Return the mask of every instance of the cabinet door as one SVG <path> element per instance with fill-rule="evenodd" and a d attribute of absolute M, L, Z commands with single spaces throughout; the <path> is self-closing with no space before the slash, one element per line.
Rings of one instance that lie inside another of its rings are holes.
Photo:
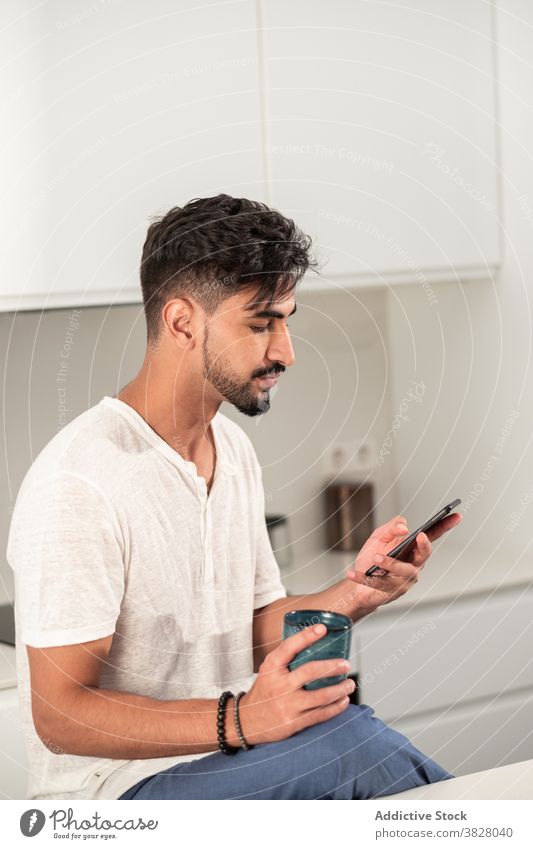
<path fill-rule="evenodd" d="M 405 721 L 413 716 L 470 702 L 488 701 L 502 693 L 533 689 L 533 659 L 530 648 L 533 631 L 532 611 L 533 591 L 516 588 L 498 592 L 491 597 L 474 597 L 448 604 L 379 612 L 356 625 L 354 645 L 359 646 L 360 656 L 357 666 L 360 673 L 361 699 L 372 706 L 385 721 Z"/>
<path fill-rule="evenodd" d="M 12 687 L 0 690 L 0 751 L 2 758 L 0 772 L 0 799 L 26 799 L 28 770 L 27 756 L 22 728 L 17 688 Z"/>
<path fill-rule="evenodd" d="M 0 7 L 0 54 L 2 58 L 2 72 L 0 76 L 0 125 L 2 129 L 0 158 L 2 199 L 0 206 L 0 310 L 16 309 L 24 290 L 31 291 L 43 284 L 44 249 L 46 241 L 45 216 L 41 199 L 47 196 L 46 176 L 41 162 L 45 146 L 45 108 L 42 45 L 45 23 L 43 4 L 21 13 L 21 0 L 4 0 Z"/>
<path fill-rule="evenodd" d="M 156 0 L 146 3 L 106 3 L 87 6 L 62 0 L 42 7 L 35 43 L 16 21 L 11 28 L 27 58 L 20 97 L 38 101 L 44 124 L 44 141 L 35 153 L 43 184 L 33 200 L 44 216 L 44 235 L 33 241 L 27 238 L 28 253 L 18 259 L 19 278 L 3 277 L 1 285 L 3 309 L 140 301 L 139 261 L 150 218 L 195 197 L 225 193 L 262 200 L 264 195 L 255 5 L 253 1 L 192 3 L 181 0 Z M 38 55 L 43 76 L 40 80 L 29 63 L 33 53 Z M 25 153 L 16 165 L 22 173 L 27 166 Z M 23 140 L 30 143 L 31 123 L 24 128 Z M 38 13 L 32 10 L 20 18 L 30 19 Z M 25 208 L 12 215 L 15 219 L 26 214 Z M 27 280 L 30 262 L 36 269 Z M 9 201 L 16 206 L 16 192 Z"/>
<path fill-rule="evenodd" d="M 455 775 L 464 775 L 533 758 L 533 730 L 531 720 L 533 705 L 533 691 L 495 698 L 483 704 L 461 705 L 441 712 L 404 719 L 393 724 L 396 729 L 407 736 L 418 749 Z"/>
<path fill-rule="evenodd" d="M 325 276 L 348 275 L 352 281 L 388 282 L 400 279 L 424 282 L 426 275 L 439 279 L 486 272 L 499 261 L 494 101 L 492 7 L 481 0 L 450 3 L 445 0 L 377 3 L 364 0 L 295 0 L 262 2 L 267 94 L 268 143 L 273 204 L 294 217 L 315 240 Z"/>

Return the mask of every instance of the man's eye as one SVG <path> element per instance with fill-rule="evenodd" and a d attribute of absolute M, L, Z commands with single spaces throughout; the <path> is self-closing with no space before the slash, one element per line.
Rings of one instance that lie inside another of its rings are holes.
<path fill-rule="evenodd" d="M 269 324 L 268 324 L 264 326 L 250 326 L 250 329 L 255 333 L 260 333 L 264 332 L 269 329 Z M 286 327 L 289 327 L 288 323 L 286 323 Z"/>

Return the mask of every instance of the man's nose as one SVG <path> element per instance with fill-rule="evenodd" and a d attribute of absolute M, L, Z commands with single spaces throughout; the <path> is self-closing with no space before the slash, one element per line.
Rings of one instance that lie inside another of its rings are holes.
<path fill-rule="evenodd" d="M 268 356 L 271 361 L 277 361 L 289 368 L 295 361 L 295 356 L 288 328 L 282 331 L 271 333 L 268 351 Z"/>

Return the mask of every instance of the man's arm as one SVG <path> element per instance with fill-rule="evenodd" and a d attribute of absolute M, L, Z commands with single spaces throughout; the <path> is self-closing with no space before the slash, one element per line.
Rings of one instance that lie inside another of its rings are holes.
<path fill-rule="evenodd" d="M 198 699 L 165 701 L 120 691 L 99 688 L 100 673 L 111 648 L 111 636 L 79 644 L 45 648 L 27 647 L 31 678 L 33 720 L 40 739 L 54 753 L 122 759 L 154 758 L 217 751 L 217 699 Z M 232 747 L 241 745 L 233 721 L 233 698 L 226 705 L 226 740 Z"/>
<path fill-rule="evenodd" d="M 372 612 L 377 607 L 365 607 L 361 604 L 358 586 L 348 579 L 343 579 L 320 593 L 282 598 L 275 601 L 264 607 L 254 611 L 253 630 L 254 672 L 257 672 L 259 667 L 265 656 L 277 646 L 281 640 L 284 614 L 289 611 L 302 609 L 327 610 L 343 613 L 355 622 Z"/>

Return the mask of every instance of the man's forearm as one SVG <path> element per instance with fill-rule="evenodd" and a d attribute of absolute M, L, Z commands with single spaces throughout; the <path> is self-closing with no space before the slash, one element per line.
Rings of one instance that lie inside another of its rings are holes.
<path fill-rule="evenodd" d="M 217 751 L 217 699 L 200 699 L 165 701 L 129 693 L 92 687 L 80 688 L 65 694 L 55 711 L 48 707 L 48 719 L 38 731 L 41 740 L 53 753 L 70 754 L 119 759 L 130 759 L 168 757 Z M 226 703 L 226 740 L 231 745 L 240 746 L 233 719 L 233 698 Z"/>
<path fill-rule="evenodd" d="M 260 664 L 266 655 L 276 647 L 281 640 L 283 625 L 283 618 L 286 612 L 295 609 L 312 609 L 329 610 L 341 613 L 349 617 L 355 622 L 372 612 L 376 608 L 363 608 L 358 600 L 359 596 L 358 585 L 348 579 L 344 579 L 325 590 L 319 593 L 299 596 L 291 596 L 277 600 L 255 612 L 254 619 L 254 671 L 257 671 Z"/>

